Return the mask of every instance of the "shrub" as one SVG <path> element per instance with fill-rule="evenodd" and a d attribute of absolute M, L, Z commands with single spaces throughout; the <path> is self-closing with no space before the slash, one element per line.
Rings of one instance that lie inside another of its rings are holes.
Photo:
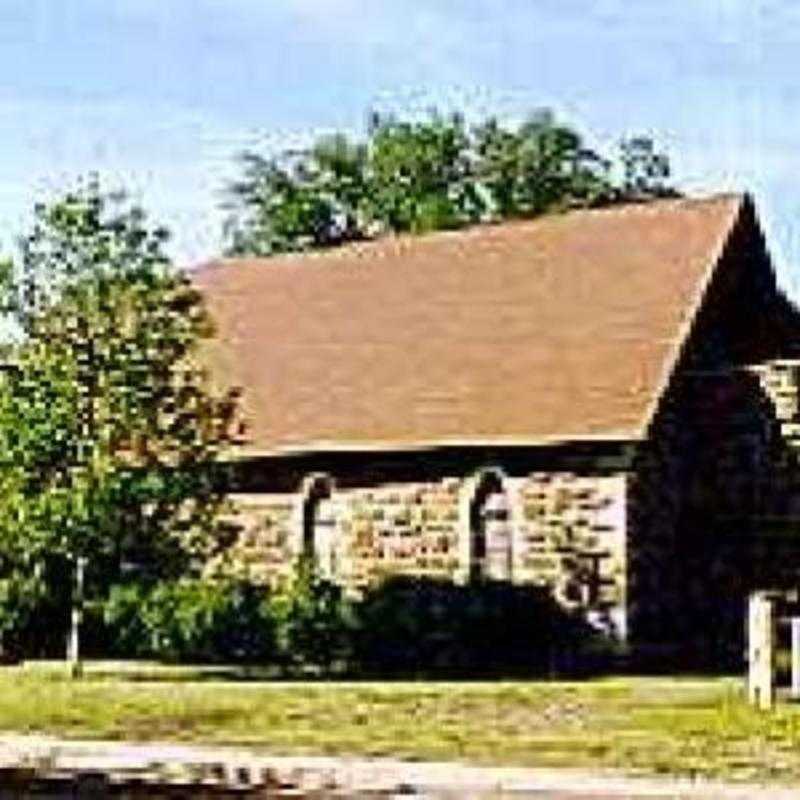
<path fill-rule="evenodd" d="M 43 606 L 46 599 L 43 583 L 35 578 L 27 578 L 16 574 L 0 580 L 0 663 L 17 660 L 23 647 L 25 631 L 31 626 L 31 620 L 35 618 L 36 611 Z"/>
<path fill-rule="evenodd" d="M 285 668 L 296 669 L 314 668 L 327 672 L 346 668 L 350 662 L 356 621 L 353 604 L 344 597 L 341 587 L 320 577 L 306 560 L 300 560 L 291 578 L 270 600 L 270 609 L 275 629 L 277 648 L 280 662 Z"/>
<path fill-rule="evenodd" d="M 103 608 L 103 620 L 111 632 L 114 655 L 123 656 L 143 656 L 152 655 L 151 635 L 143 613 L 148 597 L 148 590 L 140 584 L 133 583 L 112 586 Z"/>
<path fill-rule="evenodd" d="M 310 669 L 328 671 L 346 666 L 350 655 L 354 621 L 351 604 L 344 598 L 341 588 L 320 578 L 309 564 L 300 562 L 291 579 L 273 593 L 245 582 L 184 579 L 157 583 L 149 587 L 137 583 L 114 586 L 104 607 L 104 622 L 111 631 L 118 656 L 148 657 L 181 662 L 227 662 L 272 664 L 291 671 Z"/>
<path fill-rule="evenodd" d="M 459 586 L 444 580 L 395 577 L 369 589 L 358 602 L 347 598 L 340 587 L 320 577 L 309 562 L 300 561 L 290 580 L 271 593 L 243 582 L 187 579 L 158 583 L 149 588 L 134 584 L 114 587 L 105 606 L 105 622 L 113 634 L 119 656 L 146 656 L 177 662 L 233 662 L 276 666 L 290 673 L 381 675 L 385 676 L 502 676 L 584 672 L 602 669 L 610 654 L 609 640 L 555 603 L 545 589 L 488 581 Z"/>
<path fill-rule="evenodd" d="M 442 673 L 452 675 L 539 673 L 548 671 L 561 664 L 575 643 L 587 633 L 580 623 L 557 607 L 545 591 L 537 588 L 490 582 L 459 586 L 449 582 L 400 577 L 391 579 L 367 592 L 358 608 L 358 632 L 355 643 L 356 659 L 362 671 L 380 674 L 421 674 Z"/>
<path fill-rule="evenodd" d="M 169 661 L 192 662 L 211 662 L 232 661 L 247 663 L 262 663 L 274 656 L 274 631 L 266 592 L 262 589 L 242 582 L 222 582 L 193 579 L 157 583 L 149 589 L 136 584 L 113 587 L 105 607 L 105 622 L 113 630 L 118 654 L 130 656 L 150 656 Z"/>

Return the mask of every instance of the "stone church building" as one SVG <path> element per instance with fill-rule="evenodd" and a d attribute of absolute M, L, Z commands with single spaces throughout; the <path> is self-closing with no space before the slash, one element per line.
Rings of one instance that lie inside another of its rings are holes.
<path fill-rule="evenodd" d="M 466 582 L 490 579 L 548 586 L 559 603 L 632 648 L 712 648 L 722 637 L 736 641 L 743 624 L 743 599 L 751 587 L 790 585 L 799 578 L 800 497 L 794 445 L 799 439 L 800 314 L 778 290 L 752 202 L 744 195 L 614 206 L 419 237 L 394 237 L 317 253 L 213 263 L 195 272 L 219 329 L 208 354 L 220 384 L 241 387 L 245 445 L 237 458 L 237 569 L 267 582 L 286 572 L 298 554 L 312 555 L 323 573 L 355 591 L 387 576 L 401 574 Z"/>

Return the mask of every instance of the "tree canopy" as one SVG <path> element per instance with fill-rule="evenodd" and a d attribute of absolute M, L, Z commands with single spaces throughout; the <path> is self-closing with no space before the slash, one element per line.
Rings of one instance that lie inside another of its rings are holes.
<path fill-rule="evenodd" d="M 216 455 L 230 440 L 234 396 L 211 394 L 196 358 L 197 344 L 213 331 L 199 294 L 165 256 L 166 230 L 150 225 L 142 211 L 123 197 L 102 192 L 94 178 L 51 204 L 36 206 L 32 231 L 22 243 L 20 258 L 3 266 L 2 299 L 10 332 L 0 384 L 0 597 L 6 597 L 0 629 L 13 627 L 15 609 L 35 594 L 61 596 L 74 559 L 89 556 L 89 579 L 101 590 L 133 566 L 153 577 L 189 572 L 212 546 L 224 495 Z"/>
<path fill-rule="evenodd" d="M 240 156 L 241 176 L 228 185 L 226 240 L 229 255 L 266 255 L 326 247 L 391 232 L 417 233 L 503 219 L 531 217 L 552 211 L 673 195 L 668 157 L 647 137 L 637 136 L 621 141 L 617 160 L 608 159 L 586 145 L 583 135 L 542 109 L 515 127 L 503 125 L 495 117 L 469 128 L 461 115 L 444 116 L 434 112 L 426 119 L 412 121 L 372 114 L 365 142 L 353 141 L 343 134 L 321 137 L 307 149 L 289 151 L 270 157 L 249 150 Z"/>

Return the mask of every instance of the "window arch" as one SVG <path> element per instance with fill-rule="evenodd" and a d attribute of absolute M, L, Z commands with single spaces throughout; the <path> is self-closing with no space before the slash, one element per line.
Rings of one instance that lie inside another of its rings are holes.
<path fill-rule="evenodd" d="M 301 520 L 301 541 L 300 551 L 302 556 L 315 565 L 321 576 L 331 579 L 336 576 L 338 556 L 337 524 L 333 494 L 333 482 L 328 475 L 315 475 L 307 480 L 303 494 Z"/>
<path fill-rule="evenodd" d="M 469 507 L 469 576 L 471 580 L 489 579 L 509 582 L 512 578 L 512 532 L 509 497 L 506 490 L 502 473 L 497 470 L 487 470 L 478 477 Z"/>

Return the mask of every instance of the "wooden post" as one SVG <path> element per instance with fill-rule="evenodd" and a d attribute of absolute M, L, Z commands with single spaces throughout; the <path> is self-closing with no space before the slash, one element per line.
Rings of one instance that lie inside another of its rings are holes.
<path fill-rule="evenodd" d="M 755 592 L 750 596 L 748 610 L 748 698 L 750 703 L 763 710 L 771 709 L 774 702 L 774 649 L 775 639 L 774 600 L 765 592 Z"/>
<path fill-rule="evenodd" d="M 800 617 L 792 617 L 790 621 L 791 627 L 791 697 L 796 700 L 800 698 Z"/>

